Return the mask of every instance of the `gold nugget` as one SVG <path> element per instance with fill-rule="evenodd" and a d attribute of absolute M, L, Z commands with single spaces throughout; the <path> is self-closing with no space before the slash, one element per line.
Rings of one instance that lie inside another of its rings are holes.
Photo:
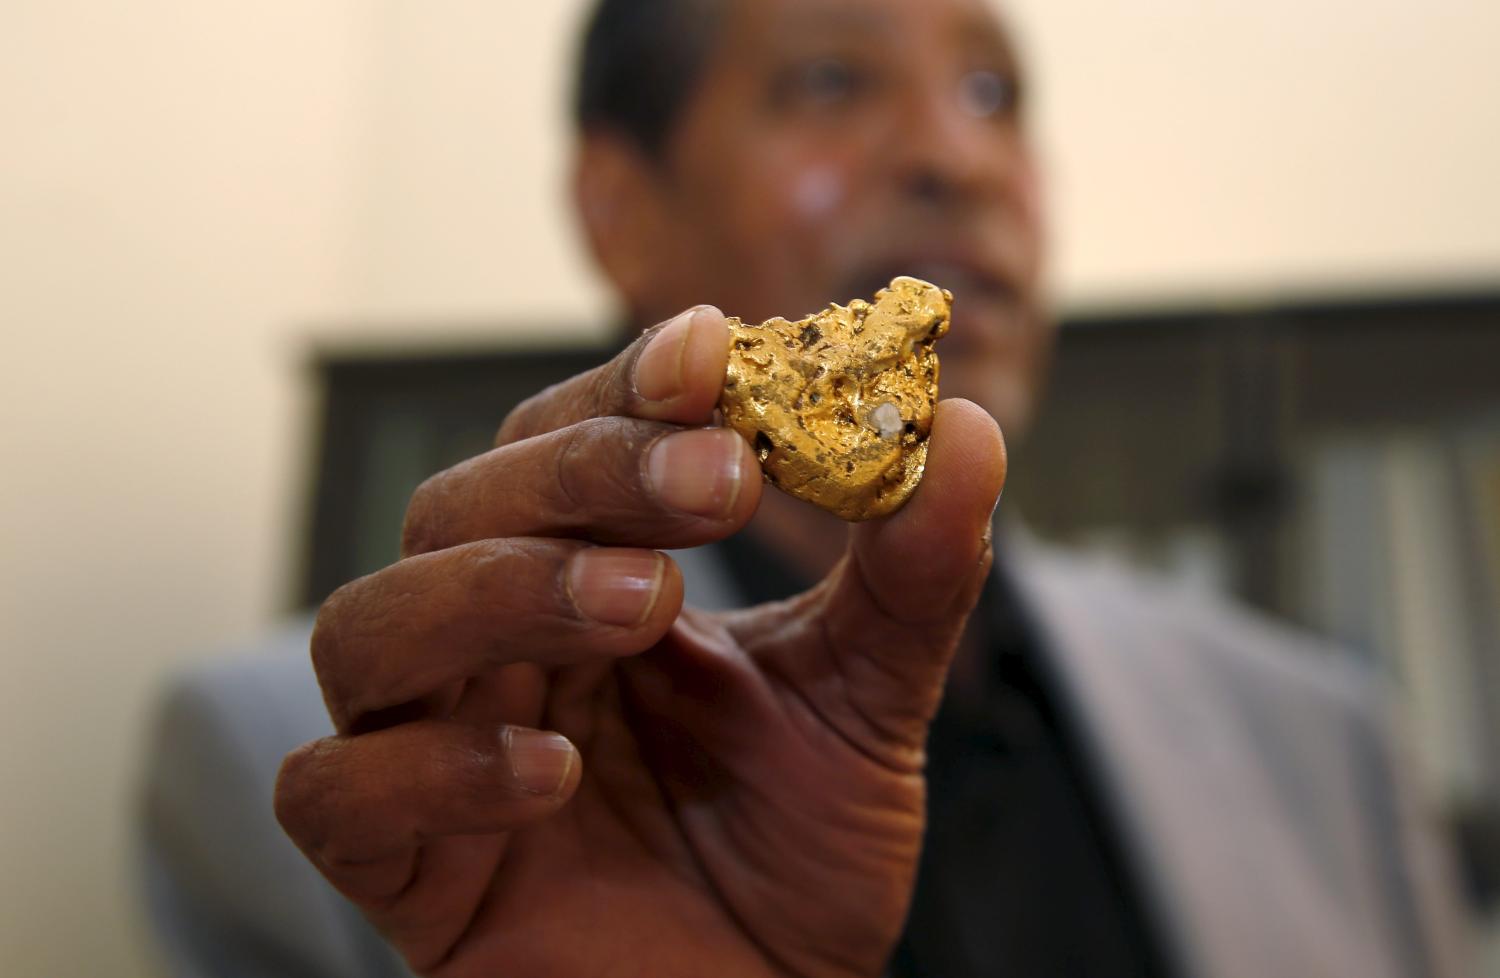
<path fill-rule="evenodd" d="M 731 351 L 720 405 L 726 424 L 744 437 L 755 450 L 768 483 L 852 522 L 893 513 L 907 500 L 922 477 L 938 390 L 939 364 L 933 343 L 949 330 L 952 294 L 917 278 L 899 277 L 877 294 L 873 303 L 857 299 L 793 323 L 778 317 L 756 326 L 730 317 Z"/>

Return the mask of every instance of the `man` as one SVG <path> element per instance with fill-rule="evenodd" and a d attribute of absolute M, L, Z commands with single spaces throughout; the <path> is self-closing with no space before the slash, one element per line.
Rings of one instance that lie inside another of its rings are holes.
<path fill-rule="evenodd" d="M 1449 908 L 1364 686 L 1299 640 L 1228 609 L 1210 608 L 1001 539 L 1001 570 L 991 577 L 991 521 L 1007 463 L 994 418 L 1013 440 L 1024 432 L 1051 343 L 1040 303 L 1041 216 L 1016 54 L 987 5 L 970 0 L 603 0 L 589 29 L 580 88 L 576 203 L 597 260 L 644 334 L 611 363 L 535 396 L 503 423 L 494 451 L 434 477 L 411 500 L 400 563 L 343 588 L 321 608 L 310 650 L 334 732 L 290 753 L 276 783 L 275 814 L 298 847 L 416 973 L 431 975 L 872 976 L 884 975 L 1443 975 L 1456 973 Z M 870 294 L 897 272 L 930 278 L 956 293 L 952 338 L 942 343 L 944 389 L 923 484 L 899 514 L 852 529 L 762 487 L 753 453 L 711 421 L 729 345 L 720 308 L 754 321 Z M 309 892 L 266 843 L 233 801 L 207 819 L 190 811 L 224 765 L 214 747 L 173 764 L 171 751 L 210 736 L 256 780 L 266 751 L 243 746 L 282 693 L 237 704 L 227 690 L 311 682 L 261 663 L 190 683 L 169 712 L 156 790 L 158 901 L 187 954 L 223 960 L 226 974 L 373 972 L 368 932 L 337 915 L 314 937 L 286 906 Z M 720 614 L 684 606 L 684 593 L 716 591 L 763 604 Z M 234 874 L 201 865 L 239 858 L 254 898 L 235 892 Z"/>

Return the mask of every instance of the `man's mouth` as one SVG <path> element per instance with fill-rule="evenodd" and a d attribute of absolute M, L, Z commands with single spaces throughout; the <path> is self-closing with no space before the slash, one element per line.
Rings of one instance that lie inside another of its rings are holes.
<path fill-rule="evenodd" d="M 961 294 L 992 300 L 1010 298 L 1015 291 L 1009 283 L 976 262 L 959 259 L 912 257 L 881 262 L 866 268 L 855 285 L 867 297 L 888 284 L 891 279 L 901 275 L 913 276 L 933 283 L 954 293 L 956 300 Z"/>
<path fill-rule="evenodd" d="M 850 294 L 839 301 L 859 297 L 870 298 L 897 276 L 908 275 L 928 281 L 951 292 L 954 297 L 954 324 L 949 336 L 943 340 L 939 351 L 962 355 L 972 349 L 990 345 L 995 338 L 979 335 L 984 328 L 974 321 L 974 316 L 1004 316 L 1018 305 L 1019 292 L 1010 282 L 978 262 L 962 258 L 923 256 L 881 262 L 870 267 L 849 284 Z"/>

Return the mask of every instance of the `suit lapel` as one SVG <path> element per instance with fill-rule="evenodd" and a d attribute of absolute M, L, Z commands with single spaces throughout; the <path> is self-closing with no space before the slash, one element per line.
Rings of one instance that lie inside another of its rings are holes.
<path fill-rule="evenodd" d="M 1117 571 L 1083 569 L 1020 547 L 1011 559 L 1019 589 L 1033 611 L 1047 660 L 1042 666 L 1093 767 L 1103 801 L 1119 829 L 1140 890 L 1185 974 L 1240 978 L 1346 976 L 1373 978 L 1395 974 L 1389 937 L 1372 931 L 1371 917 L 1346 904 L 1340 882 L 1359 872 L 1358 855 L 1344 859 L 1336 851 L 1352 842 L 1316 831 L 1341 824 L 1356 833 L 1358 813 L 1339 810 L 1319 824 L 1298 801 L 1316 803 L 1322 793 L 1358 797 L 1336 782 L 1350 769 L 1339 757 L 1338 734 L 1312 703 L 1296 703 L 1296 684 L 1254 668 L 1236 650 L 1202 645 L 1140 587 L 1128 587 Z M 1301 798 L 1290 796 L 1253 724 L 1247 723 L 1246 697 L 1255 700 L 1262 694 L 1287 698 L 1268 715 L 1303 725 L 1301 751 L 1332 753 L 1325 764 L 1313 763 L 1329 780 Z M 1335 870 L 1319 863 L 1327 845 Z"/>

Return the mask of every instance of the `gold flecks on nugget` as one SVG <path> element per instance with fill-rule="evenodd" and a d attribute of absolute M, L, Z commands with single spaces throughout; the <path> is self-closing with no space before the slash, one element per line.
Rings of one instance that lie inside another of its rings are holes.
<path fill-rule="evenodd" d="M 754 448 L 769 483 L 852 522 L 893 513 L 910 497 L 923 473 L 938 388 L 939 362 L 933 344 L 949 330 L 952 296 L 949 292 L 917 278 L 899 277 L 877 294 L 873 303 L 858 299 L 792 323 L 779 317 L 755 326 L 730 317 L 731 351 L 720 405 L 726 424 L 742 435 Z"/>

